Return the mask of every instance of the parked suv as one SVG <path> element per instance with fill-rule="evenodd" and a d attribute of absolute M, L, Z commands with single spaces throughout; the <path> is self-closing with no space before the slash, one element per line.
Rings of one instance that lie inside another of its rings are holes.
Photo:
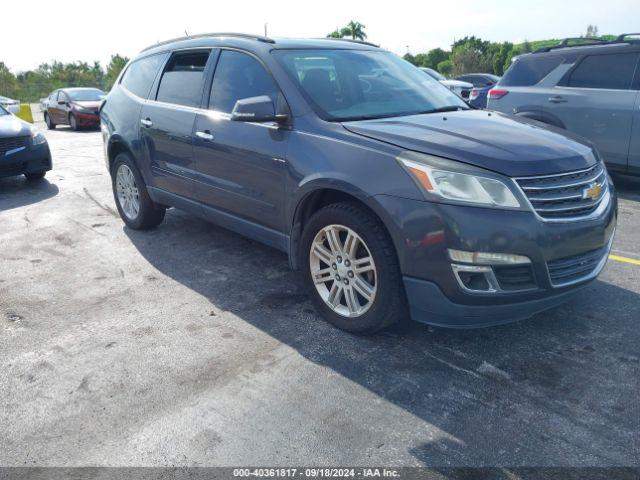
<path fill-rule="evenodd" d="M 471 327 L 498 324 L 526 317 L 563 302 L 598 275 L 607 259 L 616 223 L 616 194 L 597 152 L 590 144 L 519 118 L 469 108 L 457 95 L 397 56 L 368 44 L 337 40 L 274 40 L 262 37 L 214 34 L 166 42 L 149 48 L 128 64 L 100 110 L 107 162 L 118 212 L 129 228 L 149 230 L 162 222 L 167 206 L 177 207 L 288 253 L 291 267 L 300 270 L 317 309 L 333 324 L 350 332 L 370 333 L 409 316 L 421 322 L 453 327 Z"/>
<path fill-rule="evenodd" d="M 44 119 L 48 129 L 55 129 L 57 125 L 69 125 L 73 131 L 85 127 L 97 128 L 100 124 L 99 111 L 100 104 L 107 94 L 100 90 L 95 88 L 66 88 L 57 90 L 50 94 L 46 103 L 46 108 L 44 112 Z"/>
<path fill-rule="evenodd" d="M 489 92 L 488 108 L 494 110 L 530 118 L 577 133 L 592 141 L 600 152 L 609 169 L 627 173 L 640 174 L 640 40 L 637 34 L 623 34 L 611 43 L 592 39 L 566 39 L 557 46 L 545 48 L 517 58 L 494 89 Z"/>

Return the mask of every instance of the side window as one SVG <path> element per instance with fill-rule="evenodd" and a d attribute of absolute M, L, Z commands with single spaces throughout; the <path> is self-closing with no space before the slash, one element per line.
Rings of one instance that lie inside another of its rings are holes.
<path fill-rule="evenodd" d="M 630 89 L 632 82 L 638 59 L 638 53 L 622 53 L 618 54 L 594 55 L 585 57 L 570 75 L 567 86 L 578 88 L 617 89 L 623 90 Z"/>
<path fill-rule="evenodd" d="M 267 95 L 276 103 L 279 90 L 271 76 L 264 68 L 260 62 L 250 55 L 235 51 L 225 50 L 221 52 L 214 76 L 209 102 L 210 109 L 227 113 L 231 113 L 237 100 L 258 96 Z"/>
<path fill-rule="evenodd" d="M 164 55 L 154 55 L 136 61 L 130 64 L 123 76 L 121 80 L 121 85 L 135 95 L 141 98 L 146 99 L 164 58 Z"/>
<path fill-rule="evenodd" d="M 167 64 L 161 79 L 156 98 L 159 101 L 175 104 L 193 107 L 199 107 L 201 102 L 204 82 L 204 72 L 206 64 L 210 54 L 210 50 L 203 50 L 195 52 L 175 53 Z"/>
<path fill-rule="evenodd" d="M 530 54 L 525 57 L 517 60 L 512 64 L 505 74 L 500 82 L 500 86 L 531 86 L 536 84 L 562 63 L 564 59 L 560 55 L 542 56 L 539 54 Z"/>

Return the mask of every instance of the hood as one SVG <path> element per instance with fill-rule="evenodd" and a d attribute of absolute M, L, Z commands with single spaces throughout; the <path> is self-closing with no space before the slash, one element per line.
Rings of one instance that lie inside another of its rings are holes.
<path fill-rule="evenodd" d="M 29 123 L 25 122 L 13 115 L 2 115 L 0 118 L 0 138 L 9 138 L 23 136 L 31 136 L 32 132 L 32 127 Z"/>
<path fill-rule="evenodd" d="M 446 86 L 450 88 L 452 87 L 457 88 L 462 88 L 469 89 L 473 88 L 473 84 L 467 82 L 456 80 L 442 80 L 441 83 Z"/>
<path fill-rule="evenodd" d="M 346 122 L 342 125 L 351 132 L 398 146 L 404 149 L 440 156 L 463 162 L 513 177 L 551 174 L 587 168 L 597 163 L 590 144 L 586 141 L 559 130 L 545 127 L 541 124 L 495 112 L 475 110 L 462 111 L 391 118 L 387 119 Z"/>
<path fill-rule="evenodd" d="M 97 101 L 75 101 L 71 102 L 73 103 L 84 108 L 96 111 L 98 110 L 102 102 L 103 101 L 99 100 Z"/>

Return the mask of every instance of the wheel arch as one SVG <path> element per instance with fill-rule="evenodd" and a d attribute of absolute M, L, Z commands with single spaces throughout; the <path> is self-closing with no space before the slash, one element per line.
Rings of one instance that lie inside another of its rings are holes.
<path fill-rule="evenodd" d="M 533 120 L 550 125 L 557 128 L 566 129 L 566 127 L 562 121 L 555 115 L 548 112 L 537 110 L 520 110 L 514 113 L 517 116 L 522 117 Z"/>
<path fill-rule="evenodd" d="M 329 182 L 320 181 L 312 182 L 304 187 L 296 198 L 294 209 L 290 219 L 289 258 L 291 269 L 298 270 L 300 266 L 300 240 L 304 226 L 315 212 L 328 205 L 341 202 L 352 202 L 366 209 L 378 218 L 384 226 L 394 245 L 397 256 L 399 252 L 398 245 L 399 239 L 393 223 L 388 219 L 388 215 L 374 197 L 367 194 L 351 184 L 333 179 Z"/>
<path fill-rule="evenodd" d="M 135 158 L 129 145 L 125 142 L 123 138 L 117 135 L 112 135 L 109 139 L 107 147 L 107 153 L 108 169 L 110 174 L 112 173 L 112 169 L 115 158 L 122 153 L 128 153 L 135 162 Z"/>

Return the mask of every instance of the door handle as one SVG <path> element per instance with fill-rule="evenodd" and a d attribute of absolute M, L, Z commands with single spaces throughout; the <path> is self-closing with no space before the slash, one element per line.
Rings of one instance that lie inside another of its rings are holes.
<path fill-rule="evenodd" d="M 197 137 L 204 141 L 213 141 L 214 137 L 214 135 L 208 130 L 204 130 L 206 131 L 197 131 L 196 133 L 196 137 Z"/>
<path fill-rule="evenodd" d="M 552 103 L 566 103 L 567 101 L 564 97 L 560 96 L 556 96 L 548 98 L 548 101 Z"/>
<path fill-rule="evenodd" d="M 153 126 L 153 122 L 148 118 L 144 119 L 141 119 L 140 122 L 143 126 L 148 127 L 149 127 Z"/>

